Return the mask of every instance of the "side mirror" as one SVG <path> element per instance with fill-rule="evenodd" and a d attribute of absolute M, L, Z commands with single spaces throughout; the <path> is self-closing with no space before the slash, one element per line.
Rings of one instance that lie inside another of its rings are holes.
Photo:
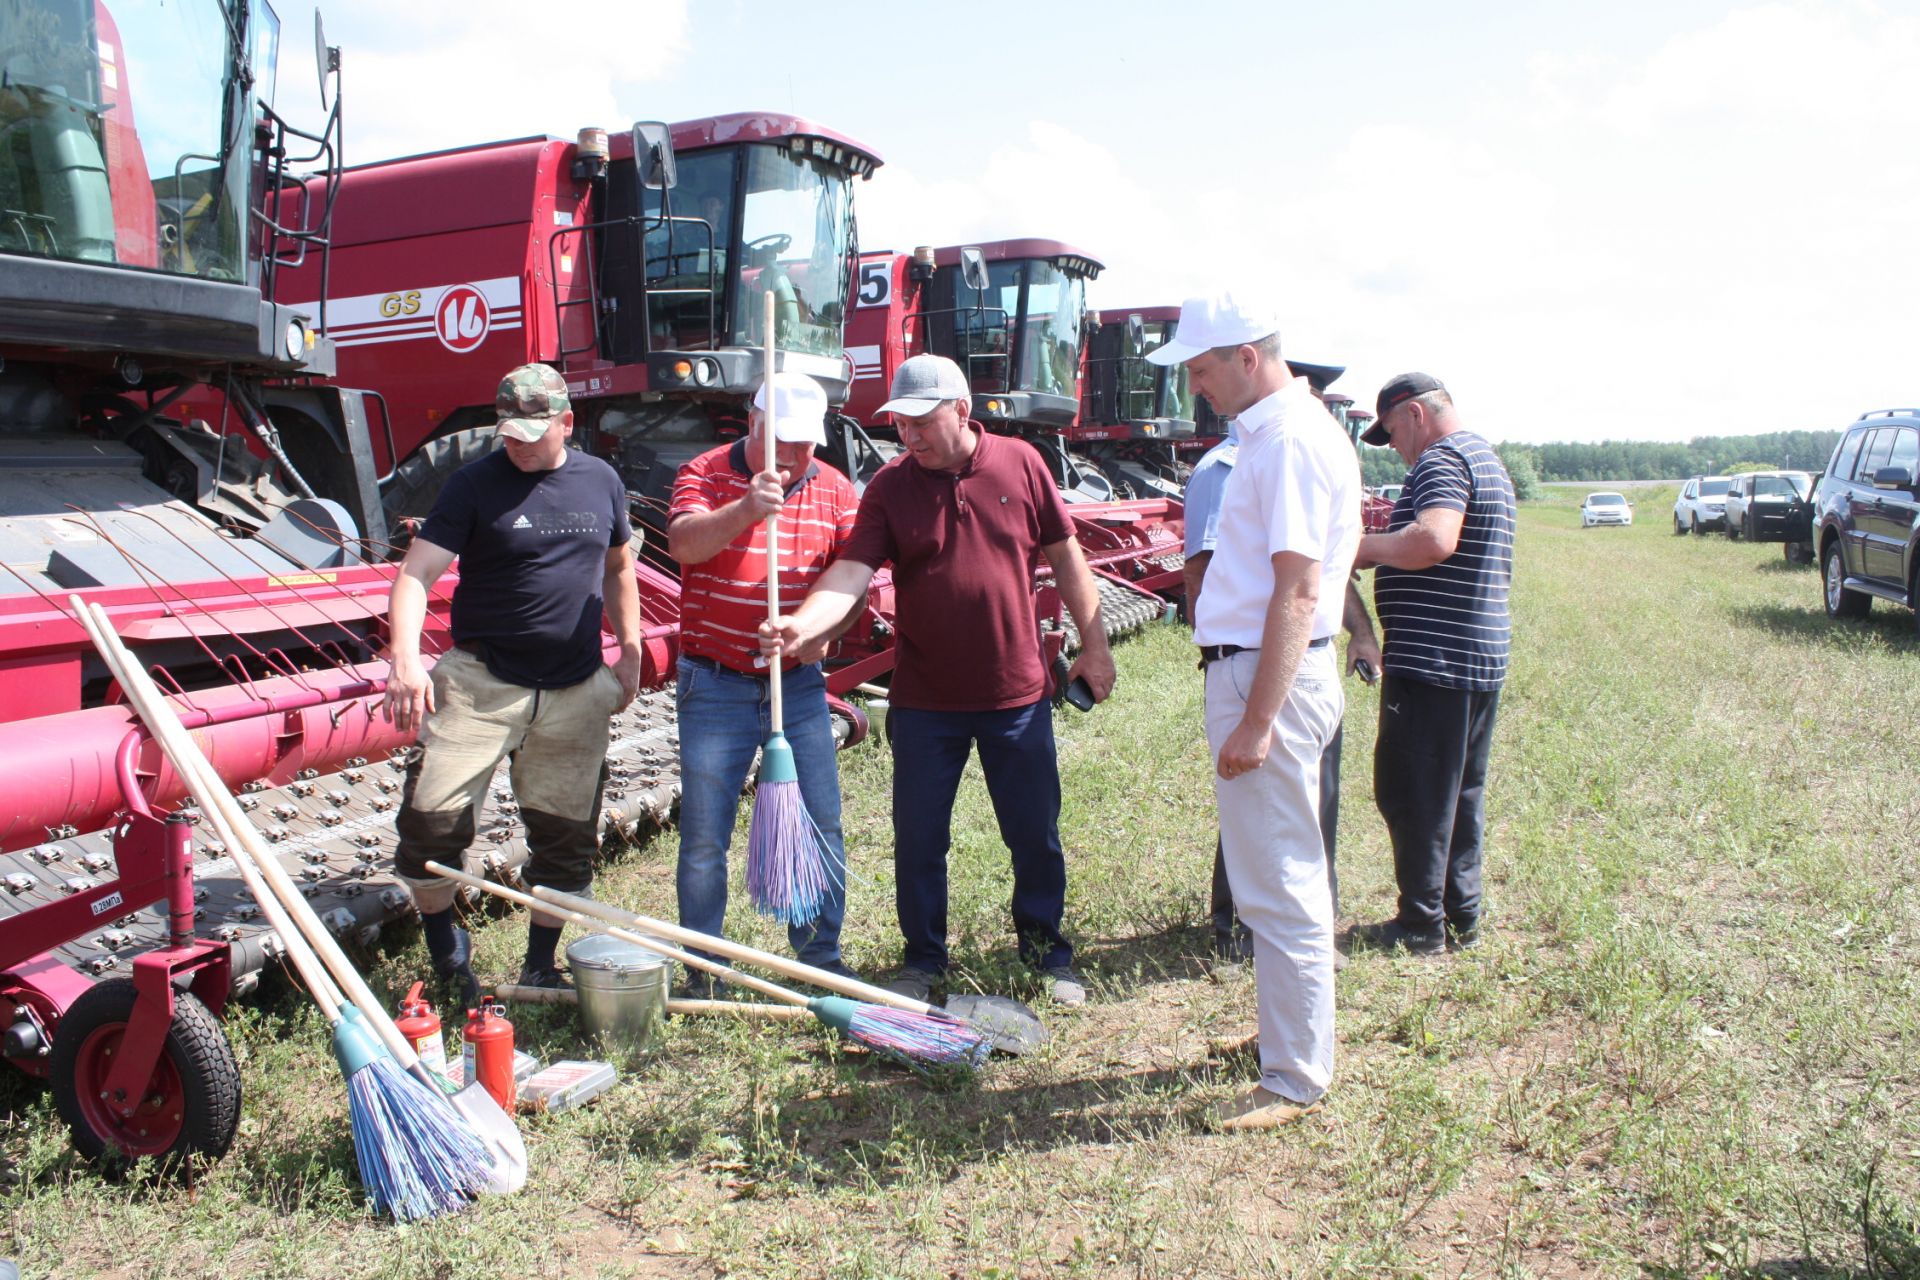
<path fill-rule="evenodd" d="M 1129 314 L 1127 321 L 1127 331 L 1128 339 L 1132 352 L 1139 353 L 1144 349 L 1146 338 L 1143 318 L 1139 313 Z"/>
<path fill-rule="evenodd" d="M 673 188 L 678 179 L 669 126 L 660 122 L 639 122 L 634 125 L 632 133 L 635 159 L 640 183 L 644 190 L 665 190 Z"/>
<path fill-rule="evenodd" d="M 316 6 L 314 17 L 314 36 L 316 63 L 319 80 L 320 106 L 323 111 L 329 110 L 328 97 L 329 76 L 335 74 L 340 70 L 340 49 L 327 46 L 321 12 Z"/>
<path fill-rule="evenodd" d="M 1912 471 L 1904 466 L 1884 466 L 1875 471 L 1872 484 L 1876 489 L 1897 490 L 1906 490 L 1914 488 L 1914 477 Z"/>
<path fill-rule="evenodd" d="M 964 282 L 977 293 L 984 296 L 990 285 L 989 275 L 982 250 L 976 246 L 965 246 L 960 250 L 962 274 Z"/>

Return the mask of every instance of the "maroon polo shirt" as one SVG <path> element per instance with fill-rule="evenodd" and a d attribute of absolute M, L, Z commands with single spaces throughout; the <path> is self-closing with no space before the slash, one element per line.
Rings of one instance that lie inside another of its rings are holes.
<path fill-rule="evenodd" d="M 898 624 L 896 669 L 891 686 L 891 702 L 907 708 L 949 711 L 989 711 L 1028 705 L 1040 699 L 1047 689 L 1033 585 L 1041 548 L 1073 537 L 1070 513 L 1037 451 L 1019 439 L 975 431 L 978 445 L 960 472 L 934 471 L 902 454 L 869 481 L 843 558 L 876 568 L 892 563 Z"/>

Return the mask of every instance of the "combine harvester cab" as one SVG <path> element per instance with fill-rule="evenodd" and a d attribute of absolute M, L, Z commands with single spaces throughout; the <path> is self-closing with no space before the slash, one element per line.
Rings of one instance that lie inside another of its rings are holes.
<path fill-rule="evenodd" d="M 1194 399 L 1185 365 L 1168 368 L 1150 364 L 1144 357 L 1172 337 L 1178 325 L 1179 307 L 1157 307 L 1126 310 L 1102 310 L 1089 337 L 1081 414 L 1065 434 L 1077 451 L 1105 474 L 1120 498 L 1182 498 L 1186 473 L 1177 456 L 1179 444 L 1196 436 Z"/>
<path fill-rule="evenodd" d="M 1064 441 L 1079 419 L 1087 326 L 1085 287 L 1104 268 L 1096 258 L 1056 240 L 1016 239 L 975 246 L 919 247 L 910 254 L 878 252 L 863 255 L 847 341 L 855 375 L 846 410 L 894 452 L 893 429 L 879 414 L 898 365 L 915 355 L 932 352 L 953 359 L 966 372 L 973 391 L 971 415 L 984 429 L 1025 439 L 1041 453 L 1072 509 L 1078 538 L 1100 581 L 1104 621 L 1110 634 L 1121 634 L 1161 615 L 1166 601 L 1158 593 L 1180 590 L 1180 506 L 1169 497 L 1137 502 L 1115 501 L 1114 486 L 1103 472 L 1067 451 Z M 1079 642 L 1044 573 L 1040 580 L 1042 616 L 1070 648 Z"/>
<path fill-rule="evenodd" d="M 747 401 L 762 374 L 764 297 L 775 296 L 780 364 L 818 378 L 835 404 L 844 400 L 852 374 L 841 340 L 855 263 L 853 184 L 881 163 L 867 148 L 824 127 L 788 115 L 743 113 L 669 125 L 642 123 L 621 134 L 586 128 L 576 142 L 534 136 L 347 169 L 337 207 L 330 281 L 304 270 L 288 280 L 295 297 L 327 296 L 343 382 L 379 392 L 388 420 L 374 443 L 386 514 L 398 531 L 424 516 L 450 473 L 492 447 L 493 396 L 501 375 L 520 363 L 543 361 L 563 372 L 574 404 L 575 442 L 620 468 L 644 525 L 659 535 L 679 465 L 745 430 Z M 852 475 L 869 474 L 885 461 L 849 420 L 840 419 L 826 457 Z"/>

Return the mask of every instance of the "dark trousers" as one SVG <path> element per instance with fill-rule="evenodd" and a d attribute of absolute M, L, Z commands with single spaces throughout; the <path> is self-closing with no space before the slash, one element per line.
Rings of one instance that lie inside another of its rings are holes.
<path fill-rule="evenodd" d="M 1337 727 L 1320 760 L 1320 797 L 1319 814 L 1334 916 L 1337 921 L 1340 913 L 1336 861 L 1336 849 L 1340 786 L 1340 773 L 1343 727 Z M 1225 867 L 1223 849 L 1217 840 L 1212 882 L 1211 911 L 1216 941 L 1224 945 L 1236 937 L 1250 946 L 1251 936 L 1244 926 L 1238 925 Z"/>
<path fill-rule="evenodd" d="M 1476 925 L 1482 908 L 1482 853 L 1485 782 L 1499 694 L 1446 688 L 1391 674 L 1382 680 L 1380 725 L 1375 754 L 1375 798 L 1392 840 L 1399 897 L 1398 922 L 1407 929 L 1431 934 L 1446 924 L 1461 930 Z"/>
<path fill-rule="evenodd" d="M 1023 960 L 1040 968 L 1069 965 L 1073 949 L 1061 932 L 1066 884 L 1064 853 L 1057 829 L 1061 799 L 1050 704 L 1044 699 L 1027 706 L 990 712 L 946 712 L 894 707 L 888 725 L 894 760 L 892 805 L 895 839 L 896 904 L 907 966 L 938 974 L 947 969 L 947 860 L 953 804 L 968 755 L 977 748 L 1001 836 L 1011 855 L 1013 885 L 1011 912 Z"/>

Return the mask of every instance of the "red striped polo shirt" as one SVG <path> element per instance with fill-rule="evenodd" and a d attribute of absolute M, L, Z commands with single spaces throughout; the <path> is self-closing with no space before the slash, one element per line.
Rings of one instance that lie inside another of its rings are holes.
<path fill-rule="evenodd" d="M 726 548 L 703 563 L 682 567 L 681 652 L 708 658 L 739 671 L 761 673 L 758 627 L 767 618 L 765 521 L 757 521 Z M 822 572 L 843 550 L 853 531 L 858 501 L 854 488 L 840 471 L 817 460 L 787 492 L 779 519 L 780 591 L 782 612 L 796 611 Z M 682 515 L 714 511 L 746 495 L 754 473 L 746 461 L 745 438 L 697 456 L 679 470 L 672 493 L 668 523 Z"/>

